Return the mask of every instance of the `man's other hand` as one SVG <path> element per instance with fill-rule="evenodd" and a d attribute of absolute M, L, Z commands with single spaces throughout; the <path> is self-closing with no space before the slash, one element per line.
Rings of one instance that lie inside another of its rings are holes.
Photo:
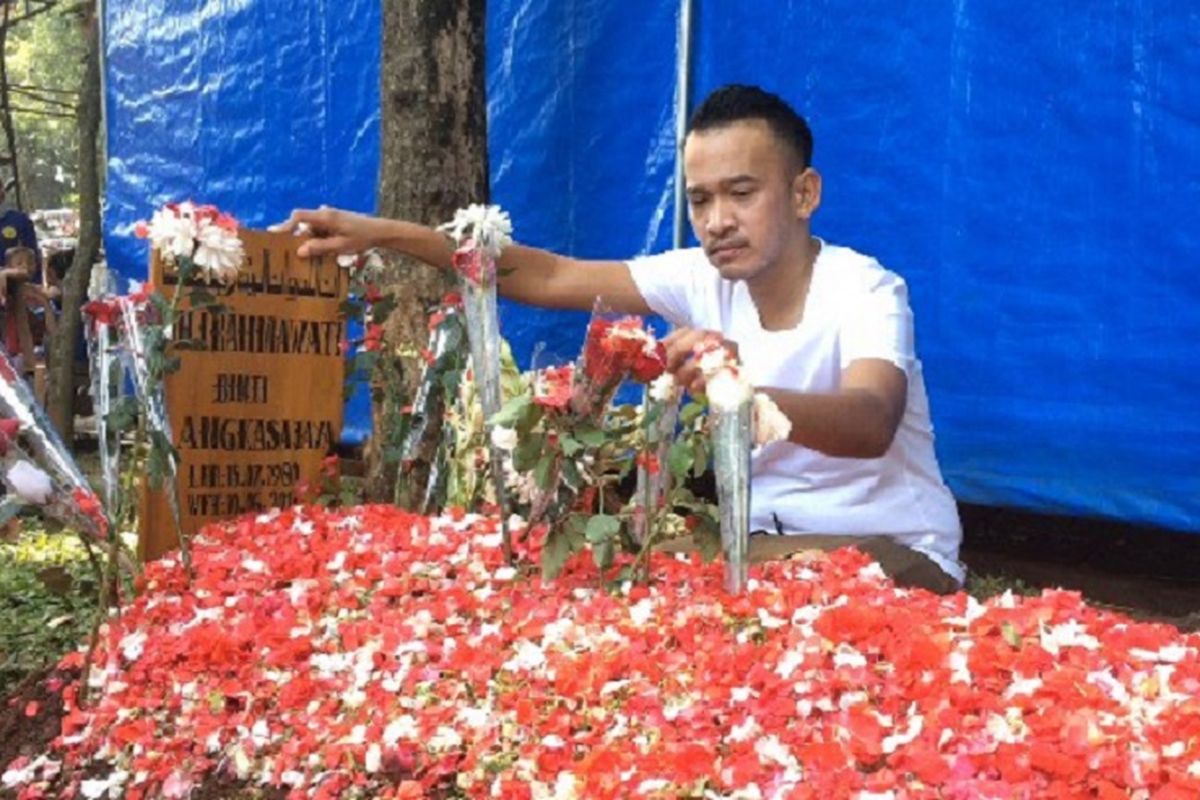
<path fill-rule="evenodd" d="M 311 233 L 312 237 L 298 247 L 298 254 L 303 257 L 344 254 L 357 254 L 378 245 L 382 236 L 381 219 L 364 214 L 326 207 L 315 209 L 297 209 L 283 222 L 270 227 L 270 231 L 300 234 Z"/>
<path fill-rule="evenodd" d="M 705 390 L 706 380 L 699 366 L 696 356 L 696 348 L 703 343 L 711 341 L 723 346 L 733 359 L 738 359 L 738 347 L 736 343 L 726 339 L 718 331 L 688 328 L 680 328 L 671 332 L 663 341 L 666 352 L 666 369 L 674 376 L 677 385 L 682 387 L 692 395 L 703 394 Z"/>

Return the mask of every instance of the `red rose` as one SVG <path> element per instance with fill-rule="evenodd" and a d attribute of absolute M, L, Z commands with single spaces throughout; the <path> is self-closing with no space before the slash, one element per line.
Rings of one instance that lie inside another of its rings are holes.
<path fill-rule="evenodd" d="M 372 323 L 367 326 L 363 346 L 364 350 L 371 351 L 377 351 L 381 348 L 384 331 L 383 325 Z"/>
<path fill-rule="evenodd" d="M 120 319 L 120 310 L 115 301 L 95 300 L 84 304 L 81 311 L 90 318 L 94 326 L 103 324 L 111 326 Z"/>
<path fill-rule="evenodd" d="M 9 419 L 0 419 L 0 455 L 5 454 L 10 446 L 16 441 L 20 431 L 20 422 L 15 419 Z"/>

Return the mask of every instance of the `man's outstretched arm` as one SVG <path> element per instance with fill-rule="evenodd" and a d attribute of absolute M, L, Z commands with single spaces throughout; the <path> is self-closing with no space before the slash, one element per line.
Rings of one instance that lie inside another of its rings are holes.
<path fill-rule="evenodd" d="M 624 262 L 576 259 L 535 248 L 515 244 L 505 248 L 499 262 L 498 291 L 505 297 L 540 307 L 591 310 L 597 297 L 610 309 L 620 313 L 651 314 Z M 404 221 L 381 218 L 330 208 L 298 210 L 274 230 L 295 231 L 303 222 L 314 236 L 298 250 L 302 256 L 361 252 L 374 247 L 390 249 L 442 269 L 450 269 L 453 246 L 443 234 L 429 227 Z"/>

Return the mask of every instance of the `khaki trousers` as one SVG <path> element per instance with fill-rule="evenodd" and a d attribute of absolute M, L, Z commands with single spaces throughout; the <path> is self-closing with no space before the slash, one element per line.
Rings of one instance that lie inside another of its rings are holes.
<path fill-rule="evenodd" d="M 749 555 L 751 564 L 772 560 L 782 560 L 806 551 L 829 551 L 852 546 L 869 555 L 878 562 L 883 570 L 899 587 L 922 588 L 938 594 L 948 594 L 959 590 L 959 584 L 928 557 L 885 536 L 816 535 L 812 534 L 784 535 L 757 533 L 751 535 L 749 541 Z M 686 536 L 664 542 L 656 548 L 671 553 L 687 553 L 696 549 L 690 537 Z"/>

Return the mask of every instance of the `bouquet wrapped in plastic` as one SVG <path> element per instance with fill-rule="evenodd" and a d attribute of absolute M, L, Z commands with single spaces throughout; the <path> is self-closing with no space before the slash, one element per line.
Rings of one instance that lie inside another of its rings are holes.
<path fill-rule="evenodd" d="M 453 220 L 439 228 L 452 238 L 457 247 L 453 257 L 453 264 L 460 277 L 461 292 L 471 354 L 471 366 L 489 434 L 494 424 L 491 419 L 501 410 L 502 402 L 500 357 L 501 343 L 498 318 L 496 285 L 497 271 L 496 262 L 505 246 L 511 243 L 512 225 L 508 215 L 498 207 L 474 204 L 457 212 Z M 503 455 L 497 448 L 491 447 L 491 470 L 502 522 L 503 546 L 507 558 L 511 559 L 511 542 L 507 524 L 507 507 L 503 468 Z"/>

